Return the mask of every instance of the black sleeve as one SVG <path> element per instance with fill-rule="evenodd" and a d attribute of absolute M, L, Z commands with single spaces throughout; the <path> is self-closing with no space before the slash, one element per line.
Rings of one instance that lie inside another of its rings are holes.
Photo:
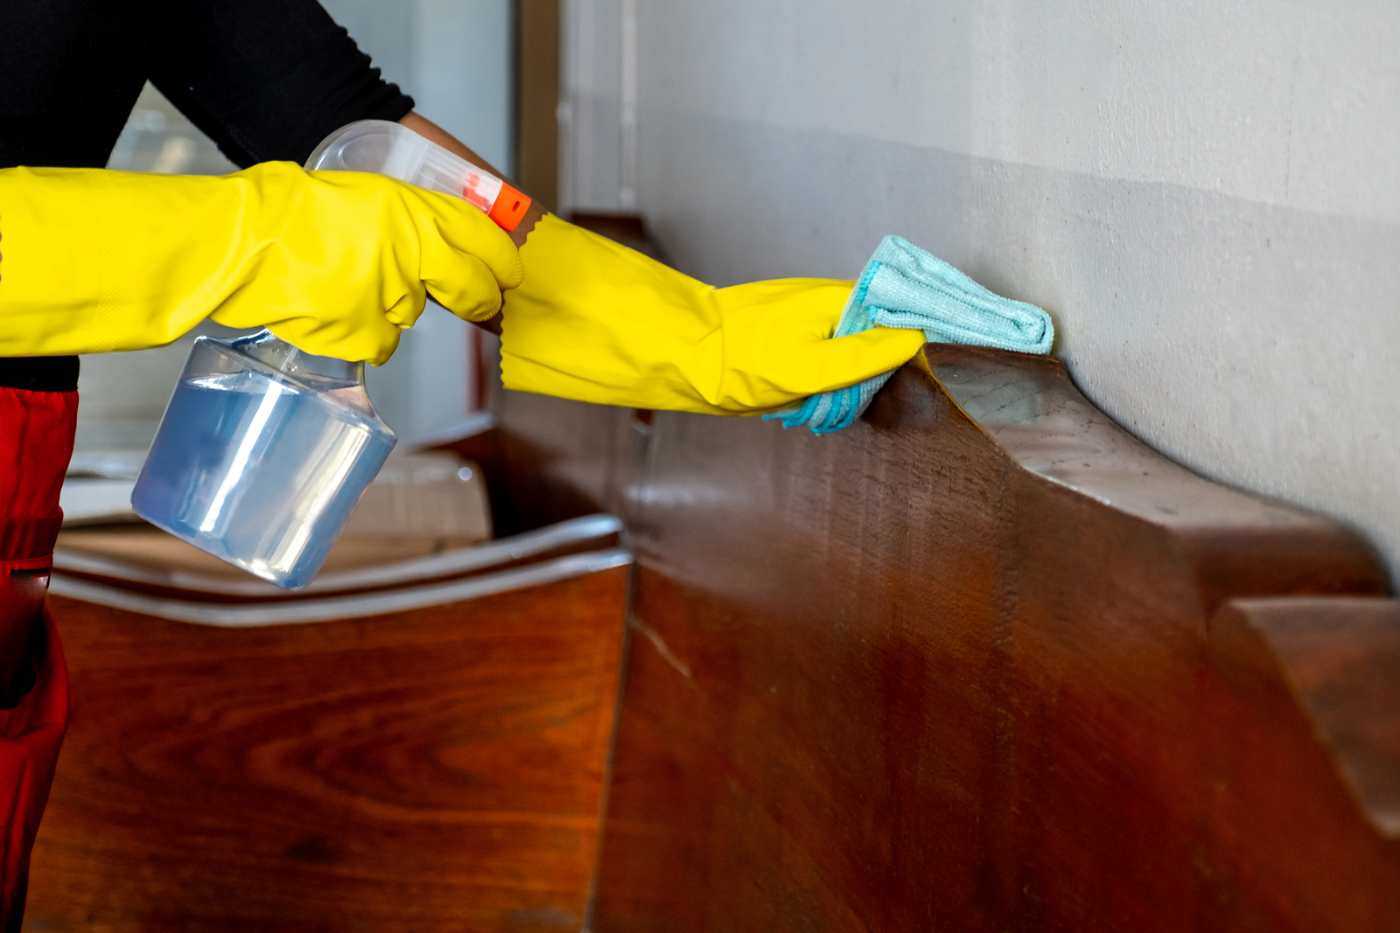
<path fill-rule="evenodd" d="M 150 81 L 234 162 L 242 167 L 261 161 L 284 160 L 302 163 L 327 134 L 354 120 L 373 118 L 397 121 L 412 110 L 414 101 L 386 80 L 350 37 L 315 0 L 155 0 L 146 5 L 152 16 L 142 36 Z"/>

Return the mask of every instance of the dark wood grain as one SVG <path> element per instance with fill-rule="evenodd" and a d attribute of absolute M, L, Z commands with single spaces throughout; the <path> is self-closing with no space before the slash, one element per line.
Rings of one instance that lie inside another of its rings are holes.
<path fill-rule="evenodd" d="M 641 414 L 503 393 L 497 429 L 459 444 L 492 478 L 498 526 L 508 533 L 603 510 L 624 512 L 639 558 L 601 861 L 595 863 L 600 796 L 617 680 L 624 570 L 382 620 L 230 632 L 182 626 L 59 600 L 75 674 L 75 724 L 35 860 L 31 929 L 579 929 L 593 877 L 592 930 L 635 930 L 1400 930 L 1400 608 L 1370 547 L 1332 521 L 1208 482 L 1144 447 L 1087 402 L 1054 361 L 945 347 L 901 371 L 856 428 L 821 440 L 753 420 Z"/>
<path fill-rule="evenodd" d="M 499 430 L 501 486 L 508 503 L 501 503 L 502 511 L 496 513 L 498 525 L 504 521 L 510 533 L 541 527 L 565 519 L 601 512 L 621 512 L 621 494 L 634 474 L 647 428 L 630 411 L 506 391 L 497 402 L 497 410 L 503 421 Z"/>
<path fill-rule="evenodd" d="M 1400 855 L 1390 808 L 1400 783 L 1394 616 L 1383 571 L 1366 544 L 1331 521 L 1226 489 L 1182 470 L 1129 437 L 1081 397 L 1057 363 L 985 352 L 939 348 L 900 372 L 855 429 L 823 440 L 752 421 L 658 414 L 627 516 L 638 558 L 629 655 L 593 928 L 597 930 L 1400 930 Z M 1364 619 L 1340 593 L 1369 597 Z"/>
<path fill-rule="evenodd" d="M 1248 658 L 1250 668 L 1266 667 L 1279 696 L 1308 717 L 1310 726 L 1378 832 L 1390 840 L 1400 840 L 1400 719 L 1400 604 L 1393 600 L 1372 598 L 1324 599 L 1302 597 L 1290 599 L 1242 600 L 1229 604 L 1212 624 L 1212 641 Z"/>
<path fill-rule="evenodd" d="M 561 80 L 561 12 L 559 0 L 519 0 L 515 3 L 514 108 L 514 158 L 517 184 L 547 206 L 558 204 L 559 172 L 559 131 L 558 120 Z"/>
<path fill-rule="evenodd" d="M 158 620 L 55 598 L 72 672 L 73 720 L 33 863 L 28 930 L 576 930 L 580 926 L 595 859 L 604 768 L 614 712 L 627 570 L 617 569 L 502 595 L 375 619 L 228 631 Z"/>

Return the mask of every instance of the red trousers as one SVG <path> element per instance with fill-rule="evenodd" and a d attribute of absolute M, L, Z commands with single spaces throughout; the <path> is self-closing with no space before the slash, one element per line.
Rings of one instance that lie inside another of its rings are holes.
<path fill-rule="evenodd" d="M 43 392 L 0 388 L 0 644 L 7 656 L 0 659 L 0 669 L 14 673 L 0 689 L 0 867 L 0 913 L 6 930 L 18 930 L 22 921 L 30 854 L 49 792 L 69 713 L 68 676 L 56 629 L 43 604 L 60 520 L 59 491 L 71 456 L 77 408 L 77 392 Z"/>

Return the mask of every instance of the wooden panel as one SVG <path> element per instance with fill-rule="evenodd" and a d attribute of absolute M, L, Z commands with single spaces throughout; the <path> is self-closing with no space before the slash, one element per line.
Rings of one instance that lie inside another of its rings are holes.
<path fill-rule="evenodd" d="M 646 425 L 635 413 L 626 410 L 501 390 L 495 393 L 492 404 L 500 425 L 471 437 L 445 444 L 441 448 L 478 461 L 485 473 L 495 529 L 503 538 L 583 516 L 620 511 L 620 492 L 634 473 Z"/>
<path fill-rule="evenodd" d="M 633 470 L 645 425 L 635 420 L 631 411 L 503 391 L 495 402 L 500 419 L 501 475 L 505 476 L 510 503 L 504 514 L 497 513 L 498 526 L 504 520 L 512 533 L 584 515 L 621 511 L 620 491 Z"/>
<path fill-rule="evenodd" d="M 516 7 L 515 105 L 516 112 L 515 173 L 517 185 L 545 205 L 552 207 L 558 204 L 559 176 L 559 131 L 557 118 L 560 90 L 561 13 L 559 0 L 518 0 Z"/>
<path fill-rule="evenodd" d="M 822 440 L 755 421 L 658 414 L 628 520 L 638 558 L 631 638 L 594 930 L 1400 930 L 1400 849 L 1384 808 L 1400 782 L 1395 693 L 1375 694 L 1374 684 L 1400 680 L 1393 655 L 1357 684 L 1361 661 L 1318 665 L 1315 659 L 1360 637 L 1343 614 L 1312 644 L 1239 622 L 1236 600 L 1341 605 L 1321 594 L 1384 595 L 1386 578 L 1366 544 L 1329 521 L 1228 490 L 1187 473 L 1127 436 L 1081 397 L 1057 363 L 996 353 L 931 348 L 927 368 L 905 367 L 855 429 Z"/>
<path fill-rule="evenodd" d="M 183 541 L 139 525 L 82 532 L 83 543 L 67 532 L 60 535 L 53 563 L 60 590 L 70 580 L 93 582 L 132 593 L 179 598 L 201 602 L 296 602 L 336 595 L 417 589 L 437 583 L 499 576 L 506 571 L 545 564 L 570 555 L 597 553 L 619 546 L 621 525 L 615 516 L 595 515 L 558 523 L 504 539 L 404 560 L 384 560 L 380 564 L 352 569 L 328 568 L 302 590 L 286 590 L 225 565 L 234 573 L 207 574 L 183 569 L 184 560 L 172 560 L 159 569 L 124 552 L 122 546 L 136 540 L 157 544 L 161 552 L 189 551 L 207 557 Z M 81 543 L 95 544 L 102 537 L 101 547 L 81 548 Z"/>
<path fill-rule="evenodd" d="M 626 569 L 616 569 L 537 588 L 368 620 L 231 631 L 156 620 L 61 598 L 54 599 L 73 676 L 73 720 L 32 867 L 29 928 L 128 930 L 573 930 L 580 926 L 596 851 L 602 778 L 614 711 Z"/>
<path fill-rule="evenodd" d="M 1229 604 L 1212 625 L 1214 643 L 1228 647 L 1236 657 L 1249 656 L 1270 668 L 1278 667 L 1283 676 L 1269 682 L 1288 688 L 1274 693 L 1290 704 L 1300 702 L 1318 736 L 1330 750 L 1343 776 L 1378 829 L 1392 839 L 1400 838 L 1400 781 L 1396 778 L 1400 757 L 1400 671 L 1400 603 L 1387 599 L 1294 599 L 1244 600 Z"/>

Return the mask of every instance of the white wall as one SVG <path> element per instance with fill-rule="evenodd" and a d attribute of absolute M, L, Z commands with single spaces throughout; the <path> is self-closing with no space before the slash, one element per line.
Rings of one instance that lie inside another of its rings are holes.
<path fill-rule="evenodd" d="M 705 3 L 568 0 L 567 12 L 565 193 L 574 206 L 618 207 L 629 188 L 677 264 L 720 284 L 763 275 L 855 274 L 882 234 L 900 231 L 1001 292 L 1042 304 L 1054 313 L 1073 377 L 1096 403 L 1159 450 L 1211 477 L 1327 511 L 1363 530 L 1400 569 L 1400 65 L 1400 6 L 1392 0 L 1232 0 L 1033 2 L 1026 0 L 709 0 Z M 635 96 L 635 129 L 627 128 L 628 97 Z"/>

